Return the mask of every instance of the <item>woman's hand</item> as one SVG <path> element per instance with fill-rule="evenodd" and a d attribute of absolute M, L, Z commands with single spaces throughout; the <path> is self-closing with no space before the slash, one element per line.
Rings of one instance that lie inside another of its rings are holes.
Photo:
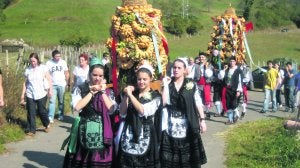
<path fill-rule="evenodd" d="M 47 94 L 49 99 L 50 98 L 51 98 L 53 94 L 52 89 L 49 89 Z"/>
<path fill-rule="evenodd" d="M 238 92 L 237 90 L 236 95 L 237 98 L 240 97 L 241 94 L 239 90 Z"/>
<path fill-rule="evenodd" d="M 166 75 L 163 79 L 163 86 L 168 86 L 170 84 L 171 80 L 171 78 L 167 76 Z"/>
<path fill-rule="evenodd" d="M 20 103 L 21 107 L 25 108 L 26 104 L 24 97 L 22 97 Z"/>
<path fill-rule="evenodd" d="M 200 120 L 200 131 L 201 133 L 205 133 L 207 129 L 207 127 L 205 121 L 206 120 Z"/>
<path fill-rule="evenodd" d="M 125 87 L 124 90 L 125 94 L 129 96 L 133 94 L 131 93 L 136 89 L 134 87 L 129 85 L 130 86 Z"/>
<path fill-rule="evenodd" d="M 224 65 L 224 66 L 223 70 L 227 70 L 228 69 L 228 65 Z"/>

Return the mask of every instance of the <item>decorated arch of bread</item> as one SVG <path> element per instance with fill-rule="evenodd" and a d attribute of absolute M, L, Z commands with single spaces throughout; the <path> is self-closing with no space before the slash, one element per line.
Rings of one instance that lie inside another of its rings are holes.
<path fill-rule="evenodd" d="M 161 10 L 153 8 L 151 4 L 148 4 L 146 0 L 123 0 L 122 5 L 117 7 L 116 11 L 111 20 L 111 37 L 106 41 L 106 45 L 112 57 L 113 66 L 115 65 L 112 72 L 114 85 L 130 84 L 135 82 L 134 75 L 133 73 L 143 64 L 148 63 L 156 70 L 154 76 L 157 78 L 166 74 L 166 66 L 168 62 L 168 44 L 162 30 L 161 17 Z M 116 81 L 118 77 L 118 82 Z"/>
<path fill-rule="evenodd" d="M 223 14 L 214 18 L 215 24 L 213 27 L 213 31 L 210 35 L 212 40 L 208 44 L 208 48 L 206 54 L 211 57 L 210 59 L 212 64 L 217 65 L 223 64 L 228 62 L 228 59 L 232 56 L 236 56 L 237 63 L 241 63 L 246 61 L 246 56 L 245 58 L 246 51 L 243 34 L 246 30 L 245 25 L 245 18 L 237 16 L 234 8 L 230 7 Z M 213 55 L 213 50 L 219 50 L 219 58 Z"/>

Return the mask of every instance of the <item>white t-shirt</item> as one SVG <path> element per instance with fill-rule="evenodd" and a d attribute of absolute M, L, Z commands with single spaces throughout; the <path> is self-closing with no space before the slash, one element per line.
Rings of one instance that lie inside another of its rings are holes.
<path fill-rule="evenodd" d="M 26 96 L 35 100 L 41 99 L 47 95 L 47 91 L 44 87 L 43 82 L 44 78 L 46 81 L 47 79 L 45 79 L 45 75 L 47 73 L 48 69 L 45 65 L 40 65 L 33 69 L 32 65 L 27 68 L 26 67 L 24 75 L 26 78 L 26 84 L 25 82 L 26 89 L 25 94 L 26 92 Z"/>
<path fill-rule="evenodd" d="M 76 76 L 76 81 L 74 81 L 75 83 L 74 87 L 76 87 L 85 82 L 88 78 L 89 66 L 86 67 L 86 69 L 81 68 L 83 67 L 77 66 L 76 66 L 73 71 L 73 75 Z"/>
<path fill-rule="evenodd" d="M 51 59 L 46 64 L 50 73 L 53 85 L 62 86 L 66 86 L 66 80 L 64 72 L 67 71 L 68 71 L 68 69 L 67 65 L 65 61 L 61 59 L 57 62 L 56 62 Z"/>

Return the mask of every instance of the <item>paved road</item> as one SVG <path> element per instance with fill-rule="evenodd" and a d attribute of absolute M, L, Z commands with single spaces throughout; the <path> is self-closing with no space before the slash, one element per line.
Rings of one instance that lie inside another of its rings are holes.
<path fill-rule="evenodd" d="M 12 168 L 40 168 L 44 167 L 51 168 L 57 168 L 62 166 L 65 151 L 60 151 L 60 147 L 64 139 L 68 136 L 71 124 L 72 116 L 65 119 L 65 122 L 56 122 L 49 133 L 37 132 L 36 136 L 32 138 L 27 138 L 21 142 L 7 144 L 8 152 L 0 156 L 1 167 Z M 225 159 L 224 155 L 225 143 L 222 137 L 222 133 L 230 127 L 234 127 L 234 125 L 228 126 L 224 124 L 226 118 L 221 117 L 213 118 L 207 121 L 208 128 L 208 132 L 201 135 L 205 146 L 208 160 L 208 163 L 203 166 L 205 168 L 221 168 L 225 167 L 224 163 Z M 296 113 L 287 113 L 280 111 L 275 113 L 261 114 L 258 112 L 262 105 L 263 96 L 263 92 L 250 92 L 250 98 L 248 112 L 245 119 L 238 121 L 243 122 L 267 118 L 282 117 L 294 117 Z"/>

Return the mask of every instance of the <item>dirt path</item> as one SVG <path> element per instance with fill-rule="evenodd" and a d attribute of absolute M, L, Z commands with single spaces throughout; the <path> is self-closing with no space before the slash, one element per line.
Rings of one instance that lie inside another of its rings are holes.
<path fill-rule="evenodd" d="M 0 156 L 1 167 L 12 168 L 18 168 L 22 167 L 27 168 L 39 168 L 43 167 L 52 168 L 57 168 L 62 166 L 65 151 L 60 151 L 60 147 L 64 139 L 68 136 L 71 125 L 72 117 L 67 117 L 64 122 L 56 122 L 51 129 L 50 133 L 38 132 L 36 136 L 31 138 L 27 138 L 21 142 L 7 144 L 8 152 Z M 228 127 L 233 127 L 224 124 L 227 118 L 219 117 L 217 118 L 213 117 L 207 121 L 208 129 L 208 133 L 202 134 L 202 138 L 204 143 L 208 159 L 208 163 L 203 166 L 205 168 L 221 168 L 225 167 L 224 163 L 225 159 L 224 153 L 225 145 L 224 139 L 221 137 L 222 132 L 226 131 Z M 250 98 L 248 112 L 245 119 L 238 121 L 243 122 L 261 119 L 265 118 L 280 117 L 292 117 L 296 115 L 295 113 L 287 113 L 280 111 L 275 113 L 263 114 L 257 113 L 262 106 L 263 94 L 262 92 L 250 92 Z"/>

